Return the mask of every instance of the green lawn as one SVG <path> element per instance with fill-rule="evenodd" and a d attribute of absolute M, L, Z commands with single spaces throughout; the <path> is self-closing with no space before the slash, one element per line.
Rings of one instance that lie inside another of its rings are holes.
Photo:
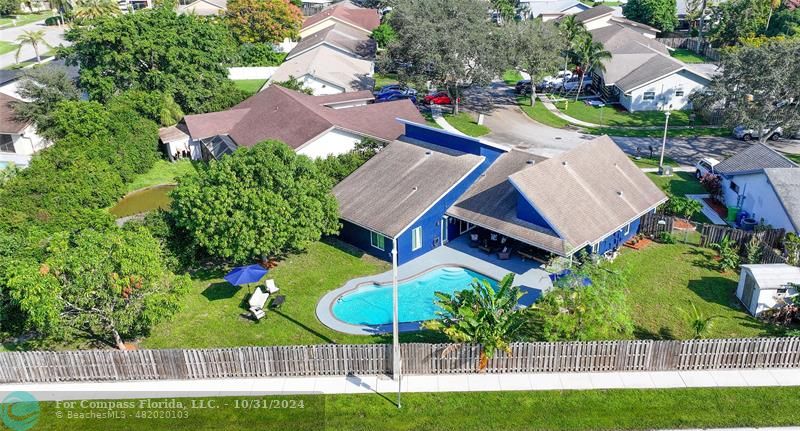
<path fill-rule="evenodd" d="M 396 74 L 389 73 L 385 74 L 379 73 L 374 73 L 373 77 L 375 81 L 375 88 L 376 90 L 386 85 L 395 84 L 399 82 Z"/>
<path fill-rule="evenodd" d="M 625 249 L 613 264 L 613 268 L 628 270 L 628 298 L 634 317 L 637 338 L 672 339 L 692 338 L 691 326 L 681 311 L 691 309 L 690 300 L 706 316 L 715 316 L 707 338 L 759 337 L 779 334 L 775 329 L 751 317 L 744 311 L 735 295 L 739 273 L 731 271 L 722 274 L 717 270 L 712 250 L 681 244 L 652 244 L 643 250 L 637 251 Z"/>
<path fill-rule="evenodd" d="M 503 81 L 508 85 L 515 85 L 519 81 L 523 79 L 523 78 L 519 71 L 513 69 L 509 69 L 504 72 L 502 76 Z"/>
<path fill-rule="evenodd" d="M 263 79 L 253 79 L 251 80 L 235 80 L 234 83 L 236 87 L 246 92 L 250 96 L 256 94 L 263 86 L 267 81 Z"/>
<path fill-rule="evenodd" d="M 21 14 L 14 16 L 16 17 L 6 16 L 0 17 L 0 28 L 9 28 L 15 25 L 20 26 L 43 20 L 53 15 L 52 11 L 44 11 L 36 13 L 28 14 Z M 14 22 L 14 18 L 16 18 L 16 22 Z"/>
<path fill-rule="evenodd" d="M 691 172 L 676 172 L 671 176 L 661 176 L 656 173 L 647 173 L 651 180 L 663 190 L 667 191 L 676 196 L 684 196 L 687 194 L 705 194 L 707 192 Z"/>
<path fill-rule="evenodd" d="M 782 155 L 796 163 L 800 164 L 800 154 L 781 153 Z"/>
<path fill-rule="evenodd" d="M 437 123 L 436 123 L 431 114 L 429 111 L 421 111 L 420 113 L 425 119 L 427 125 L 435 128 L 442 129 L 442 127 Z"/>
<path fill-rule="evenodd" d="M 659 129 L 634 129 L 622 127 L 604 127 L 600 128 L 590 128 L 584 129 L 585 133 L 596 135 L 603 135 L 629 137 L 663 137 L 663 128 Z M 712 136 L 727 137 L 731 135 L 730 128 L 712 127 L 701 127 L 683 128 L 678 129 L 670 127 L 668 130 L 668 136 L 673 138 L 678 137 Z"/>
<path fill-rule="evenodd" d="M 675 428 L 760 427 L 798 424 L 800 420 L 800 409 L 793 408 L 791 400 L 797 397 L 797 387 L 770 387 L 766 388 L 711 388 L 626 390 L 542 391 L 439 393 L 408 393 L 402 395 L 403 407 L 399 410 L 393 403 L 396 394 L 315 395 L 209 398 L 196 400 L 214 400 L 216 408 L 178 410 L 189 413 L 186 419 L 136 419 L 137 408 L 114 410 L 126 413 L 129 419 L 64 420 L 68 412 L 89 412 L 89 410 L 57 408 L 54 402 L 41 403 L 42 411 L 37 429 L 60 430 L 143 430 L 162 429 L 195 431 L 212 430 L 253 430 L 256 423 L 259 430 L 335 430 L 339 431 L 398 430 L 452 431 L 463 430 L 563 430 L 578 431 L 604 429 L 630 430 Z M 237 400 L 287 401 L 302 402 L 304 408 L 235 409 Z M 183 400 L 189 407 L 191 400 Z"/>
<path fill-rule="evenodd" d="M 518 96 L 517 101 L 520 108 L 524 112 L 531 118 L 536 121 L 545 125 L 556 128 L 563 128 L 571 124 L 570 123 L 555 115 L 548 110 L 543 104 L 538 101 L 532 107 L 530 104 L 530 96 Z"/>
<path fill-rule="evenodd" d="M 566 114 L 576 119 L 591 123 L 612 127 L 630 127 L 663 126 L 665 121 L 665 114 L 660 111 L 651 111 L 629 112 L 620 106 L 616 105 L 612 106 L 596 107 L 590 106 L 580 101 L 569 100 L 569 103 L 559 101 L 555 103 L 556 107 Z M 684 125 L 691 125 L 690 115 L 692 111 L 672 111 L 669 120 L 670 124 L 675 126 Z"/>
<path fill-rule="evenodd" d="M 710 61 L 704 57 L 688 49 L 678 48 L 670 52 L 671 56 L 685 63 L 706 63 Z"/>
<path fill-rule="evenodd" d="M 451 114 L 443 114 L 443 116 L 448 123 L 466 135 L 474 137 L 479 137 L 490 133 L 491 131 L 488 127 L 478 124 L 471 114 L 465 112 L 461 112 L 457 115 Z"/>
<path fill-rule="evenodd" d="M 657 156 L 651 159 L 647 157 L 642 157 L 637 160 L 634 156 L 629 156 L 632 162 L 636 165 L 641 168 L 659 168 L 659 157 Z M 664 157 L 664 166 L 672 166 L 674 167 L 679 166 L 679 163 L 668 157 Z"/>
<path fill-rule="evenodd" d="M 318 321 L 315 312 L 317 302 L 327 292 L 339 287 L 352 278 L 384 272 L 389 269 L 389 265 L 339 241 L 332 241 L 312 243 L 308 252 L 289 256 L 268 274 L 267 278 L 273 278 L 287 300 L 279 311 L 268 311 L 266 317 L 258 323 L 240 316 L 247 313 L 246 300 L 251 292 L 247 287 L 235 288 L 222 280 L 223 271 L 201 271 L 193 274 L 194 283 L 191 291 L 184 300 L 182 311 L 171 320 L 154 328 L 152 335 L 141 342 L 143 348 L 190 348 L 265 345 L 298 345 L 336 343 L 371 343 L 386 342 L 391 340 L 383 336 L 357 336 L 344 334 L 331 330 Z M 404 341 L 444 341 L 441 337 L 429 332 L 403 335 Z"/>
<path fill-rule="evenodd" d="M 0 55 L 15 51 L 17 49 L 18 45 L 14 43 L 5 41 L 0 41 Z"/>
<path fill-rule="evenodd" d="M 155 185 L 175 183 L 176 178 L 191 172 L 195 172 L 195 165 L 189 160 L 184 159 L 176 162 L 170 162 L 166 160 L 158 160 L 149 171 L 136 177 L 128 186 L 127 190 L 128 192 Z"/>

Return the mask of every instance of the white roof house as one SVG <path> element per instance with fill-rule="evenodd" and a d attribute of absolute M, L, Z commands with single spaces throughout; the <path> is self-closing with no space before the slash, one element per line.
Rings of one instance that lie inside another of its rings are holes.
<path fill-rule="evenodd" d="M 800 268 L 786 264 L 755 264 L 751 265 L 742 265 L 739 282 L 737 289 L 737 296 L 750 314 L 754 315 L 783 304 L 786 299 L 798 294 L 797 286 L 800 285 Z"/>

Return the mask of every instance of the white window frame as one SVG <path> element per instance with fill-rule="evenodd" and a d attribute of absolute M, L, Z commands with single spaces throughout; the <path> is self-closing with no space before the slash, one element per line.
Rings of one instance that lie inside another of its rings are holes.
<path fill-rule="evenodd" d="M 422 227 L 417 225 L 412 231 L 412 236 L 411 241 L 412 251 L 416 251 L 422 247 L 423 236 Z"/>
<path fill-rule="evenodd" d="M 655 91 L 645 91 L 643 94 L 643 101 L 654 101 L 655 99 Z"/>
<path fill-rule="evenodd" d="M 599 242 L 598 242 L 594 244 L 593 243 L 591 250 L 593 254 L 598 254 L 599 252 Z"/>
<path fill-rule="evenodd" d="M 461 220 L 459 220 L 459 235 L 467 232 L 473 229 L 475 226 L 471 223 Z M 465 225 L 466 227 L 467 228 L 463 229 L 462 229 Z"/>
<path fill-rule="evenodd" d="M 385 251 L 385 237 L 379 233 L 374 231 L 370 231 L 370 242 L 371 246 L 382 251 Z"/>
<path fill-rule="evenodd" d="M 683 88 L 677 88 L 675 91 L 675 96 L 678 97 L 683 97 L 685 96 L 685 92 Z M 679 93 L 681 94 L 678 94 Z"/>
<path fill-rule="evenodd" d="M 630 232 L 630 227 L 631 227 L 630 223 L 628 224 L 627 224 L 624 230 L 623 236 L 624 235 L 628 235 Z"/>

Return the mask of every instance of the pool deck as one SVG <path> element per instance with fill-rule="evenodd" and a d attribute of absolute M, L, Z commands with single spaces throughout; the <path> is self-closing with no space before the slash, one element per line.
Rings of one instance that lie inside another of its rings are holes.
<path fill-rule="evenodd" d="M 542 294 L 553 286 L 547 274 L 536 261 L 524 260 L 515 255 L 509 260 L 499 260 L 496 253 L 488 254 L 476 248 L 470 248 L 468 234 L 458 238 L 421 256 L 398 267 L 398 283 L 414 277 L 437 267 L 446 266 L 462 267 L 485 275 L 496 280 L 500 280 L 509 273 L 515 273 L 515 285 L 519 285 L 525 294 L 520 300 L 520 305 L 529 306 Z M 331 307 L 340 296 L 364 284 L 383 284 L 392 282 L 392 270 L 380 274 L 357 278 L 350 280 L 341 287 L 327 293 L 317 304 L 316 315 L 323 324 L 339 332 L 356 335 L 374 335 L 392 332 L 392 325 L 355 325 L 346 323 L 338 319 L 333 315 Z M 399 324 L 401 332 L 415 331 L 420 329 L 421 322 L 407 322 Z"/>

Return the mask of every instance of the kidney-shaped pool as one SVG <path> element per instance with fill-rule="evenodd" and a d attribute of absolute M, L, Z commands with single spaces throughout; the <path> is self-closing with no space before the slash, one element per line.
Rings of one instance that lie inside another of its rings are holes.
<path fill-rule="evenodd" d="M 436 319 L 439 307 L 435 305 L 435 292 L 452 293 L 469 288 L 473 279 L 486 280 L 495 288 L 497 282 L 489 277 L 462 267 L 445 266 L 437 268 L 410 279 L 404 280 L 398 284 L 399 301 L 398 306 L 399 322 L 416 322 Z M 334 301 L 331 311 L 336 319 L 352 325 L 384 325 L 392 322 L 392 283 L 386 284 L 365 284 L 343 294 Z"/>

